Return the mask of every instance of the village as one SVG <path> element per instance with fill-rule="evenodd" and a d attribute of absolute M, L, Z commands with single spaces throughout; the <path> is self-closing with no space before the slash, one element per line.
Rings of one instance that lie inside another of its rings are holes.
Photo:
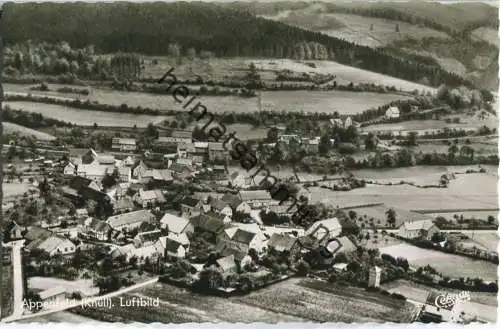
<path fill-rule="evenodd" d="M 22 276 L 23 300 L 36 301 L 61 306 L 53 301 L 79 300 L 108 294 L 157 277 L 160 281 L 191 289 L 198 293 L 226 296 L 247 293 L 298 275 L 334 282 L 338 281 L 377 290 L 382 282 L 411 277 L 415 281 L 482 290 L 495 292 L 496 283 L 455 281 L 438 276 L 432 268 L 420 269 L 410 268 L 404 258 L 381 257 L 376 246 L 370 247 L 362 242 L 366 234 L 385 236 L 385 241 L 399 239 L 421 247 L 457 251 L 457 237 L 453 232 L 442 234 L 430 216 L 401 211 L 397 213 L 391 205 L 380 205 L 387 222 L 375 224 L 371 218 L 371 229 L 357 223 L 357 209 L 343 209 L 317 204 L 307 205 L 314 210 L 310 218 L 294 219 L 294 204 L 276 198 L 250 175 L 230 174 L 227 165 L 230 155 L 221 143 L 194 141 L 192 131 L 174 130 L 167 136 L 158 136 L 156 143 L 171 152 L 138 155 L 135 138 L 113 138 L 110 151 L 98 152 L 91 148 L 79 154 L 61 159 L 41 156 L 23 160 L 32 168 L 37 162 L 42 174 L 29 179 L 33 187 L 21 197 L 10 200 L 4 209 L 9 219 L 4 227 L 5 247 L 16 245 L 21 256 L 4 254 L 4 264 L 23 262 L 16 274 Z M 282 143 L 299 142 L 309 152 L 317 152 L 319 137 L 311 139 L 283 133 L 278 129 L 277 142 Z M 451 321 L 450 310 L 427 311 L 424 306 L 415 318 L 423 316 Z M 300 188 L 294 192 L 301 198 L 311 198 L 306 188 L 291 177 L 286 182 Z M 497 254 L 475 251 L 469 256 L 498 262 Z M 21 309 L 13 312 L 18 316 L 51 310 L 47 309 Z M 349 126 L 355 124 L 349 118 L 332 120 L 331 125 Z M 46 287 L 51 278 L 58 278 L 70 284 Z M 392 298 L 407 299 L 402 294 L 392 293 Z M 453 321 L 463 321 L 463 316 L 453 315 Z M 87 282 L 81 286 L 70 282 Z M 396 115 L 392 108 L 387 115 Z"/>

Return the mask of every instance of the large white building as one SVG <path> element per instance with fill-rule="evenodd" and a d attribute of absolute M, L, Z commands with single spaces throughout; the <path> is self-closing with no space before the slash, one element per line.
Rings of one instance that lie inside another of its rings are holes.
<path fill-rule="evenodd" d="M 393 106 L 388 108 L 385 114 L 387 118 L 391 118 L 389 119 L 395 118 L 399 118 L 400 116 L 400 111 L 398 107 Z"/>

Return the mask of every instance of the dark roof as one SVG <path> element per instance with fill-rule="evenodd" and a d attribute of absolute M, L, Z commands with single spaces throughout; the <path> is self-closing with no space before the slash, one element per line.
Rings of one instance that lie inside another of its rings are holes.
<path fill-rule="evenodd" d="M 29 230 L 28 231 L 24 237 L 24 238 L 28 240 L 32 240 L 45 239 L 52 235 L 52 232 L 48 230 L 44 229 L 40 227 L 31 227 L 27 229 Z"/>
<path fill-rule="evenodd" d="M 274 249 L 278 251 L 290 251 L 294 245 L 297 241 L 297 239 L 289 235 L 284 234 L 280 234 L 274 233 L 271 237 L 267 244 L 267 246 Z"/>
<path fill-rule="evenodd" d="M 218 233 L 224 229 L 224 225 L 223 220 L 220 216 L 216 216 L 215 214 L 201 214 L 190 219 L 190 221 L 194 227 L 208 232 L 214 233 Z"/>
<path fill-rule="evenodd" d="M 155 231 L 150 231 L 138 233 L 136 237 L 142 242 L 156 242 L 162 235 L 162 234 L 160 230 L 153 230 Z"/>
<path fill-rule="evenodd" d="M 181 204 L 186 205 L 192 207 L 196 207 L 200 202 L 200 200 L 193 198 L 188 196 L 182 199 Z"/>
<path fill-rule="evenodd" d="M 193 171 L 191 167 L 189 165 L 185 165 L 178 163 L 172 163 L 169 168 L 169 170 L 170 170 L 177 173 L 190 172 L 192 172 Z"/>
<path fill-rule="evenodd" d="M 349 219 L 343 218 L 338 218 L 338 220 L 342 228 L 355 228 L 359 226 L 353 221 Z"/>
<path fill-rule="evenodd" d="M 223 257 L 231 256 L 232 254 L 236 260 L 241 261 L 248 253 L 246 249 L 241 247 L 240 245 L 227 241 L 229 242 L 224 243 L 218 248 L 217 252 Z"/>
<path fill-rule="evenodd" d="M 212 199 L 210 203 L 211 207 L 215 209 L 220 211 L 221 210 L 228 205 L 230 205 L 229 202 L 226 202 L 222 200 L 218 199 Z"/>
<path fill-rule="evenodd" d="M 166 243 L 166 250 L 172 252 L 172 253 L 176 253 L 178 249 L 182 244 L 177 241 L 170 239 L 167 238 Z"/>
<path fill-rule="evenodd" d="M 236 267 L 235 259 L 233 255 L 229 255 L 229 256 L 224 257 L 217 260 L 216 262 L 219 267 L 224 271 L 229 270 L 232 268 Z"/>
<path fill-rule="evenodd" d="M 256 234 L 252 232 L 245 231 L 240 229 L 237 229 L 237 230 L 234 234 L 231 240 L 237 242 L 247 245 L 250 243 L 255 236 Z"/>
<path fill-rule="evenodd" d="M 78 191 L 79 191 L 84 187 L 88 187 L 88 186 L 92 181 L 90 179 L 78 176 L 76 176 L 72 178 L 68 185 L 69 187 Z"/>
<path fill-rule="evenodd" d="M 241 198 L 237 195 L 236 195 L 228 193 L 221 198 L 222 201 L 229 203 L 232 208 L 235 208 L 242 203 L 242 202 Z"/>

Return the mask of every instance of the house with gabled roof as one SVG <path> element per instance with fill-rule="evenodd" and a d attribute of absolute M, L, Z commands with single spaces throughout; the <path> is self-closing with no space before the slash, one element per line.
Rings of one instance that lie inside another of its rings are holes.
<path fill-rule="evenodd" d="M 300 246 L 297 238 L 287 234 L 280 234 L 274 233 L 267 242 L 267 248 L 281 255 L 285 255 L 291 259 L 295 258 L 300 251 Z"/>
<path fill-rule="evenodd" d="M 327 219 L 314 222 L 307 230 L 304 235 L 314 238 L 316 241 L 321 242 L 326 241 L 331 238 L 337 237 L 341 233 L 342 227 L 338 219 L 336 218 Z"/>
<path fill-rule="evenodd" d="M 160 238 L 160 237 L 164 235 L 162 234 L 161 230 L 151 230 L 153 231 L 140 232 L 137 234 L 133 240 L 133 243 L 136 248 L 143 247 L 145 247 L 156 243 Z"/>
<path fill-rule="evenodd" d="M 122 151 L 135 151 L 137 147 L 136 144 L 136 140 L 132 138 L 119 138 L 117 137 L 112 139 L 112 150 Z"/>
<path fill-rule="evenodd" d="M 25 248 L 29 251 L 35 250 L 40 250 L 46 252 L 49 256 L 64 255 L 69 255 L 73 254 L 76 250 L 76 246 L 68 239 L 64 237 L 53 234 L 52 235 L 44 239 L 35 240 L 29 243 Z"/>
<path fill-rule="evenodd" d="M 22 239 L 23 237 L 23 233 L 25 230 L 25 228 L 21 226 L 14 220 L 8 222 L 4 230 L 5 234 L 9 241 Z"/>
<path fill-rule="evenodd" d="M 227 222 L 230 222 L 233 214 L 233 210 L 229 202 L 226 202 L 220 199 L 212 199 L 210 202 L 210 208 L 214 213 L 221 214 L 227 217 L 230 220 Z"/>
<path fill-rule="evenodd" d="M 190 218 L 190 221 L 195 231 L 211 233 L 214 241 L 216 241 L 217 237 L 224 229 L 226 225 L 224 224 L 222 216 L 212 213 L 207 213 L 205 214 L 201 214 L 197 216 Z"/>
<path fill-rule="evenodd" d="M 143 174 L 149 169 L 146 165 L 141 159 L 133 168 L 132 171 L 132 177 L 137 179 L 141 179 Z"/>
<path fill-rule="evenodd" d="M 152 223 L 156 222 L 155 216 L 148 210 L 139 210 L 137 211 L 129 212 L 109 217 L 106 222 L 108 223 L 113 230 L 120 231 L 124 229 L 129 231 L 140 227 L 142 223 Z"/>
<path fill-rule="evenodd" d="M 230 275 L 236 274 L 238 268 L 233 255 L 231 255 L 219 259 L 214 263 L 215 267 L 219 270 L 223 277 L 224 278 Z"/>
<path fill-rule="evenodd" d="M 170 233 L 178 235 L 185 234 L 190 234 L 195 230 L 189 219 L 182 217 L 177 216 L 166 212 L 160 221 L 160 225 L 162 229 L 166 229 Z"/>
<path fill-rule="evenodd" d="M 109 236 L 110 236 L 111 228 L 107 222 L 105 221 L 100 220 L 95 218 L 89 218 L 86 222 L 84 226 L 84 233 L 88 236 L 92 238 L 96 239 L 100 241 L 107 241 Z"/>
<path fill-rule="evenodd" d="M 404 238 L 409 239 L 422 238 L 427 240 L 431 239 L 434 234 L 439 232 L 439 230 L 436 226 L 431 219 L 423 219 L 425 220 L 420 220 L 405 222 L 399 227 L 397 235 Z"/>
<path fill-rule="evenodd" d="M 165 202 L 165 198 L 162 191 L 158 189 L 151 190 L 147 190 L 141 189 L 134 195 L 134 201 L 140 205 L 144 208 L 146 208 L 163 203 Z"/>
<path fill-rule="evenodd" d="M 183 198 L 180 203 L 181 211 L 181 216 L 186 218 L 190 218 L 198 215 L 201 214 L 203 206 L 203 202 L 201 200 L 188 196 L 184 198 Z"/>

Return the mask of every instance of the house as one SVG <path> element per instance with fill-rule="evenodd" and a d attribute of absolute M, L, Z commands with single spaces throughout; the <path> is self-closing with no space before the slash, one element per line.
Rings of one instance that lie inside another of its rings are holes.
<path fill-rule="evenodd" d="M 22 239 L 23 237 L 24 228 L 19 225 L 18 225 L 16 221 L 12 220 L 6 226 L 4 233 L 9 241 Z"/>
<path fill-rule="evenodd" d="M 188 251 L 186 249 L 178 240 L 167 237 L 166 242 L 165 250 L 165 254 L 167 257 L 176 258 L 185 258 Z"/>
<path fill-rule="evenodd" d="M 165 247 L 163 242 L 161 238 L 154 244 L 143 247 L 136 248 L 133 244 L 129 244 L 116 248 L 112 253 L 112 257 L 115 258 L 119 256 L 125 256 L 126 261 L 129 262 L 132 258 L 136 257 L 138 264 L 142 264 L 148 259 L 151 261 L 155 261 L 163 258 L 165 254 Z"/>
<path fill-rule="evenodd" d="M 176 234 L 172 232 L 169 232 L 167 236 L 169 239 L 179 242 L 185 249 L 187 253 L 189 251 L 190 243 L 188 236 L 186 233 Z"/>
<path fill-rule="evenodd" d="M 342 227 L 339 222 L 337 218 L 331 218 L 329 219 L 321 220 L 314 223 L 310 226 L 304 234 L 313 238 L 317 241 L 321 243 L 326 242 L 330 239 L 336 237 L 341 234 Z"/>
<path fill-rule="evenodd" d="M 349 116 L 345 119 L 344 124 L 344 128 L 348 128 L 354 124 L 354 123 L 351 117 Z"/>
<path fill-rule="evenodd" d="M 185 179 L 193 175 L 194 171 L 193 167 L 190 165 L 183 164 L 178 162 L 174 162 L 169 166 L 169 170 L 171 171 L 173 176 L 180 179 Z"/>
<path fill-rule="evenodd" d="M 399 227 L 397 235 L 404 238 L 409 239 L 422 238 L 428 240 L 430 240 L 434 234 L 439 232 L 439 230 L 435 224 L 433 223 L 431 219 L 426 219 L 422 220 L 418 220 L 404 223 Z"/>
<path fill-rule="evenodd" d="M 161 228 L 167 230 L 169 234 L 181 235 L 182 234 L 190 234 L 194 232 L 194 228 L 188 219 L 181 217 L 176 216 L 172 214 L 166 213 L 160 221 Z"/>
<path fill-rule="evenodd" d="M 176 130 L 171 133 L 171 136 L 167 137 L 162 136 L 158 137 L 157 142 L 157 143 L 162 144 L 185 144 L 192 143 L 193 140 L 192 135 L 192 131 L 190 131 Z"/>
<path fill-rule="evenodd" d="M 89 218 L 89 219 L 84 227 L 84 233 L 88 236 L 94 239 L 101 241 L 107 241 L 109 236 L 110 236 L 111 228 L 107 222 L 93 218 Z"/>
<path fill-rule="evenodd" d="M 264 238 L 263 234 L 258 234 L 261 232 L 252 232 L 252 231 L 239 228 L 232 228 L 224 230 L 226 239 L 223 239 L 221 244 L 229 243 L 230 245 L 234 245 L 238 246 L 238 249 L 243 250 L 248 253 L 248 250 L 254 249 L 258 252 L 262 251 L 264 247 L 264 243 L 263 242 Z"/>
<path fill-rule="evenodd" d="M 97 164 L 94 163 L 90 164 L 83 164 L 78 166 L 75 173 L 79 176 L 101 183 L 104 177 L 109 173 L 113 173 L 114 169 L 114 165 L 109 165 Z"/>
<path fill-rule="evenodd" d="M 177 157 L 180 159 L 188 159 L 192 160 L 191 156 L 196 153 L 196 149 L 194 143 L 181 143 L 177 144 Z"/>
<path fill-rule="evenodd" d="M 298 135 L 294 134 L 289 134 L 287 135 L 280 135 L 278 139 L 279 142 L 282 142 L 288 144 L 293 140 L 297 141 L 298 142 L 300 141 L 300 137 Z"/>
<path fill-rule="evenodd" d="M 153 190 L 149 190 L 145 191 L 142 187 L 134 197 L 134 201 L 141 205 L 144 209 L 145 208 L 166 202 L 162 191 L 157 189 Z"/>
<path fill-rule="evenodd" d="M 132 138 L 113 138 L 112 141 L 112 150 L 122 151 L 135 151 L 137 147 L 136 146 L 136 140 Z"/>
<path fill-rule="evenodd" d="M 340 236 L 342 237 L 337 237 L 336 239 L 328 241 L 325 245 L 325 246 L 329 253 L 331 253 L 333 257 L 334 256 L 339 253 L 349 253 L 353 252 L 357 250 L 357 246 L 346 236 Z"/>
<path fill-rule="evenodd" d="M 372 266 L 369 271 L 368 284 L 369 287 L 373 287 L 377 288 L 380 286 L 380 282 L 382 270 L 380 267 L 376 266 Z"/>
<path fill-rule="evenodd" d="M 106 222 L 109 224 L 112 229 L 117 231 L 121 231 L 125 229 L 129 231 L 140 227 L 142 223 L 154 223 L 156 219 L 154 215 L 150 211 L 146 210 L 139 210 L 109 217 Z"/>
<path fill-rule="evenodd" d="M 190 218 L 190 222 L 195 230 L 203 232 L 211 233 L 214 241 L 216 240 L 218 235 L 224 230 L 225 225 L 223 221 L 223 217 L 212 213 L 205 214 L 201 214 L 197 216 Z"/>
<path fill-rule="evenodd" d="M 128 197 L 122 197 L 124 198 L 117 199 L 113 199 L 111 202 L 113 206 L 114 212 L 114 214 L 119 214 L 129 212 L 131 212 L 135 207 L 132 199 Z"/>
<path fill-rule="evenodd" d="M 132 177 L 137 179 L 141 179 L 143 174 L 147 171 L 148 171 L 148 167 L 146 166 L 142 160 L 134 167 L 133 168 L 132 173 Z"/>
<path fill-rule="evenodd" d="M 274 233 L 267 242 L 267 248 L 279 254 L 287 256 L 291 259 L 295 258 L 300 250 L 300 245 L 299 247 L 298 239 L 294 237 L 287 234 L 280 234 Z"/>
<path fill-rule="evenodd" d="M 46 252 L 49 256 L 62 255 L 70 255 L 74 253 L 77 247 L 68 239 L 54 234 L 47 238 L 35 240 L 29 243 L 25 248 L 29 251 L 35 250 L 40 250 Z"/>
<path fill-rule="evenodd" d="M 120 166 L 117 168 L 118 174 L 118 178 L 119 182 L 130 182 L 132 178 L 132 171 L 130 167 L 126 166 Z M 108 170 L 108 174 L 109 172 L 111 170 Z"/>
<path fill-rule="evenodd" d="M 305 145 L 305 149 L 307 153 L 314 154 L 318 153 L 319 149 L 320 137 L 316 137 L 312 139 L 308 139 L 306 144 Z"/>
<path fill-rule="evenodd" d="M 72 162 L 68 162 L 66 166 L 64 167 L 63 172 L 64 175 L 76 175 L 77 171 L 77 165 L 73 164 Z"/>
<path fill-rule="evenodd" d="M 230 204 L 229 203 L 219 199 L 212 199 L 210 203 L 210 208 L 212 212 L 219 214 L 226 216 L 230 222 L 233 214 L 233 210 Z"/>
<path fill-rule="evenodd" d="M 141 182 L 155 185 L 156 186 L 163 186 L 169 184 L 173 181 L 172 170 L 168 169 L 154 169 L 150 170 L 147 170 L 142 173 L 140 178 Z"/>
<path fill-rule="evenodd" d="M 385 114 L 386 118 L 392 119 L 401 117 L 400 116 L 400 112 L 399 108 L 395 106 L 392 106 L 387 109 Z"/>
<path fill-rule="evenodd" d="M 138 233 L 134 239 L 133 238 L 133 243 L 136 248 L 149 246 L 154 244 L 162 237 L 162 233 L 161 230 L 155 230 L 151 231 L 143 232 Z"/>
<path fill-rule="evenodd" d="M 79 220 L 88 218 L 88 212 L 86 208 L 75 209 L 75 215 L 76 219 L 80 219 Z"/>
<path fill-rule="evenodd" d="M 66 290 L 64 287 L 60 286 L 56 286 L 42 291 L 38 293 L 39 296 L 43 306 L 47 306 L 50 308 L 55 308 L 59 307 L 65 303 L 66 301 Z"/>
<path fill-rule="evenodd" d="M 208 145 L 208 157 L 210 161 L 221 160 L 225 160 L 227 159 L 229 154 L 228 153 L 226 149 L 224 148 L 223 143 L 217 142 L 209 142 Z"/>
<path fill-rule="evenodd" d="M 218 268 L 223 277 L 224 278 L 237 273 L 237 265 L 235 261 L 234 255 L 230 255 L 219 259 L 215 262 L 215 267 Z"/>
<path fill-rule="evenodd" d="M 258 208 L 270 205 L 271 204 L 276 204 L 280 202 L 276 200 L 273 200 L 269 191 L 267 190 L 243 190 L 238 193 L 242 202 L 246 202 L 253 208 Z"/>
<path fill-rule="evenodd" d="M 203 203 L 201 200 L 193 198 L 188 196 L 183 199 L 180 203 L 181 209 L 181 216 L 186 218 L 190 218 L 198 215 L 201 214 Z"/>

